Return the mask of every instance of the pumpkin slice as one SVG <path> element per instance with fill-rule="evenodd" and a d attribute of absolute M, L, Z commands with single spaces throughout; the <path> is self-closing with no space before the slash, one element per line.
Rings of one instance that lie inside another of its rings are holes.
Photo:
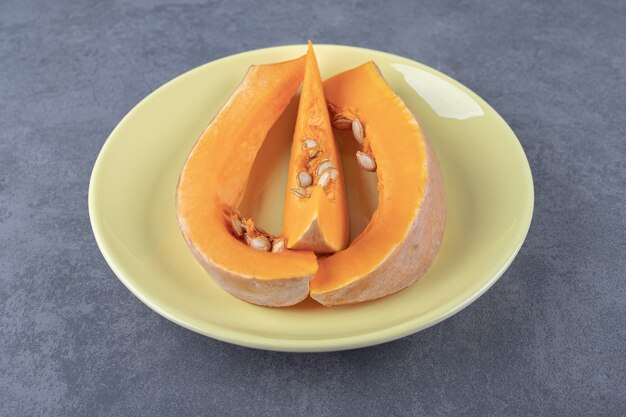
<path fill-rule="evenodd" d="M 317 62 L 311 42 L 309 41 L 306 63 L 306 67 L 291 151 L 284 210 L 282 234 L 287 240 L 288 249 L 310 250 L 320 253 L 332 253 L 347 247 L 349 234 L 347 201 L 346 201 L 340 157 L 334 138 Z"/>
<path fill-rule="evenodd" d="M 356 156 L 364 170 L 376 171 L 379 192 L 378 205 L 369 224 L 347 249 L 320 260 L 318 270 L 310 285 L 312 298 L 326 305 L 341 305 L 375 299 L 401 290 L 414 282 L 426 272 L 436 256 L 443 234 L 445 219 L 444 185 L 436 157 L 410 110 L 385 82 L 374 63 L 370 62 L 324 81 L 324 92 L 333 113 L 333 120 L 338 128 L 352 128 L 356 139 L 363 145 Z"/>
<path fill-rule="evenodd" d="M 254 304 L 273 306 L 293 305 L 307 297 L 310 281 L 317 267 L 316 258 L 313 252 L 281 251 L 284 240 L 272 237 L 256 228 L 253 221 L 242 219 L 235 210 L 242 198 L 255 157 L 272 125 L 276 122 L 303 80 L 306 57 L 268 65 L 252 66 L 238 88 L 202 134 L 191 151 L 180 176 L 177 192 L 177 214 L 182 233 L 196 258 L 222 288 L 241 299 Z M 279 253 L 266 252 L 271 249 Z"/>

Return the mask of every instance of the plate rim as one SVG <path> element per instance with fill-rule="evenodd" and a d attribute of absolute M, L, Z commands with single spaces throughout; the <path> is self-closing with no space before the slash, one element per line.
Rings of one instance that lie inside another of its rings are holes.
<path fill-rule="evenodd" d="M 273 351 L 294 352 L 321 352 L 336 351 L 360 348 L 376 345 L 399 339 L 426 329 L 456 314 L 471 304 L 495 284 L 512 263 L 526 240 L 531 225 L 534 212 L 534 182 L 526 153 L 512 128 L 493 107 L 472 90 L 460 82 L 434 68 L 413 59 L 392 53 L 361 47 L 337 44 L 316 44 L 315 47 L 330 48 L 343 48 L 362 51 L 372 55 L 376 55 L 408 61 L 415 66 L 427 69 L 440 78 L 460 88 L 478 102 L 492 111 L 498 120 L 502 122 L 514 139 L 515 145 L 523 160 L 523 169 L 530 194 L 519 223 L 523 232 L 519 243 L 509 255 L 506 261 L 492 277 L 469 297 L 464 297 L 459 303 L 456 296 L 435 308 L 433 318 L 423 323 L 419 316 L 387 328 L 348 336 L 323 338 L 295 339 L 263 336 L 236 330 L 211 322 L 206 322 L 203 329 L 169 311 L 140 292 L 125 275 L 121 268 L 115 263 L 113 253 L 103 234 L 95 201 L 97 190 L 97 183 L 101 164 L 110 147 L 111 140 L 141 106 L 162 90 L 191 73 L 243 55 L 269 52 L 297 47 L 305 48 L 305 44 L 290 44 L 249 50 L 226 56 L 205 63 L 180 74 L 156 88 L 131 108 L 117 124 L 108 136 L 98 154 L 91 173 L 88 190 L 88 209 L 91 227 L 98 247 L 108 266 L 129 291 L 152 310 L 166 319 L 194 332 L 225 342 L 246 347 Z"/>

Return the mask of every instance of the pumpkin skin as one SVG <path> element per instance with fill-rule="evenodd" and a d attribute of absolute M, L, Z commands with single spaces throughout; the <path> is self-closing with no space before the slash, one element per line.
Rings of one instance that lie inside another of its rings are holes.
<path fill-rule="evenodd" d="M 362 122 L 365 132 L 363 150 L 376 158 L 379 196 L 378 206 L 365 230 L 344 250 L 318 260 L 319 267 L 310 285 L 310 297 L 327 306 L 355 303 L 379 298 L 402 290 L 424 275 L 436 257 L 442 239 L 445 223 L 445 200 L 443 180 L 435 154 L 411 112 L 387 84 L 372 61 L 332 77 L 324 82 L 324 93 L 331 109 L 350 118 L 357 118 Z"/>
<path fill-rule="evenodd" d="M 345 248 L 348 244 L 349 232 L 349 224 L 347 202 L 345 193 L 341 161 L 334 137 L 317 62 L 311 42 L 309 41 L 304 79 L 299 104 L 291 152 L 283 218 L 282 236 L 287 238 L 287 248 L 299 250 L 311 250 L 317 253 L 333 253 Z M 311 197 L 300 197 L 293 194 L 292 189 L 300 187 L 297 178 L 299 173 L 308 171 L 313 174 L 322 161 L 328 161 L 336 171 L 336 178 L 329 181 L 326 187 L 315 184 L 308 188 Z M 303 148 L 303 142 L 307 139 L 314 139 L 319 146 L 318 154 L 310 159 Z M 307 169 L 307 163 L 312 164 Z"/>
<path fill-rule="evenodd" d="M 194 256 L 221 287 L 236 297 L 251 303 L 268 306 L 285 306 L 295 304 L 308 296 L 309 282 L 317 268 L 315 253 L 307 251 L 286 251 L 279 253 L 261 252 L 251 248 L 234 236 L 224 215 L 238 206 L 242 199 L 254 160 L 269 130 L 285 109 L 303 80 L 306 60 L 304 56 L 294 60 L 273 64 L 252 66 L 237 89 L 201 135 L 190 153 L 180 176 L 176 194 L 177 215 L 181 231 Z"/>

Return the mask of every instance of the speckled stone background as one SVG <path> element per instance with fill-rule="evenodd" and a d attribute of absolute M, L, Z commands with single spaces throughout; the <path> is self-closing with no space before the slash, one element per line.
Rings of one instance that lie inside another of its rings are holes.
<path fill-rule="evenodd" d="M 165 416 L 182 415 L 247 416 L 447 416 L 622 416 L 626 414 L 626 4 L 623 0 L 578 1 L 400 1 L 391 3 L 362 1 L 280 2 L 112 1 L 67 1 L 0 0 L 0 416 Z M 87 209 L 88 182 L 93 163 L 108 134 L 131 107 L 158 86 L 186 70 L 225 55 L 261 47 L 304 42 L 309 37 L 320 43 L 348 44 L 389 51 L 424 62 L 462 81 L 493 105 L 513 127 L 527 153 L 537 187 L 534 218 L 525 246 L 501 280 L 474 304 L 452 318 L 418 334 L 388 344 L 355 351 L 311 355 L 264 352 L 225 344 L 193 333 L 166 321 L 141 303 L 117 280 L 100 255 L 91 232 Z"/>

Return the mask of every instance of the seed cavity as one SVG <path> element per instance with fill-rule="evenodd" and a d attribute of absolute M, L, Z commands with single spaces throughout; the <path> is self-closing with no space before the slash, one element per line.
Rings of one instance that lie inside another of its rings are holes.
<path fill-rule="evenodd" d="M 354 137 L 359 144 L 363 144 L 364 142 L 365 137 L 364 130 L 363 126 L 359 119 L 354 119 L 351 124 L 352 130 Z"/>
<path fill-rule="evenodd" d="M 227 223 L 230 227 L 234 236 L 240 240 L 242 240 L 253 249 L 265 252 L 281 252 L 286 250 L 286 238 L 273 235 L 257 227 L 252 219 L 244 219 L 236 209 L 232 208 L 227 208 L 224 213 Z"/>
<path fill-rule="evenodd" d="M 312 177 L 309 173 L 305 171 L 302 171 L 298 173 L 297 178 L 298 183 L 301 188 L 305 188 L 311 186 L 313 182 L 313 178 Z"/>
<path fill-rule="evenodd" d="M 358 164 L 365 170 L 368 171 L 372 172 L 376 171 L 377 166 L 376 165 L 375 159 L 370 155 L 364 152 L 358 151 L 357 150 L 356 155 Z"/>
<path fill-rule="evenodd" d="M 299 198 L 309 198 L 311 195 L 311 187 L 314 185 L 321 185 L 324 189 L 330 184 L 331 180 L 336 180 L 339 176 L 339 171 L 335 169 L 334 165 L 326 153 L 319 145 L 316 139 L 307 136 L 301 143 L 302 154 L 298 162 L 301 167 L 296 176 L 297 187 L 291 188 L 290 192 Z M 353 121 L 343 116 L 337 118 L 337 114 L 333 114 L 333 121 L 338 121 L 340 126 L 349 128 Z"/>

